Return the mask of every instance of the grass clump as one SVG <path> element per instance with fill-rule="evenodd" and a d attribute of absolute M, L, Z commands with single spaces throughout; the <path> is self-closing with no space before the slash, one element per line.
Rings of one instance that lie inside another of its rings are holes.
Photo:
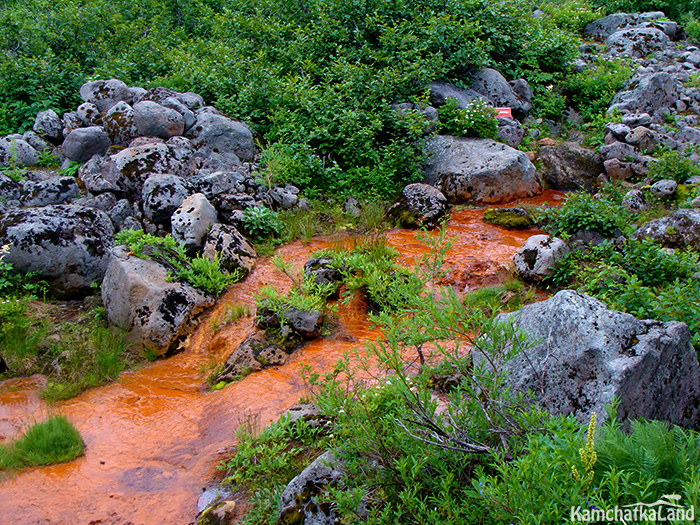
<path fill-rule="evenodd" d="M 218 256 L 211 260 L 200 255 L 193 257 L 188 255 L 184 246 L 178 242 L 169 234 L 164 237 L 157 237 L 146 233 L 141 230 L 125 230 L 115 234 L 115 241 L 126 245 L 133 254 L 142 258 L 151 258 L 164 265 L 169 271 L 172 279 L 182 279 L 193 286 L 211 294 L 219 295 L 231 284 L 243 278 L 244 272 L 239 267 L 231 274 L 224 273 L 220 266 L 220 260 Z"/>
<path fill-rule="evenodd" d="M 662 154 L 656 162 L 650 164 L 649 171 L 649 177 L 655 181 L 665 179 L 670 179 L 682 183 L 692 177 L 700 177 L 700 167 L 692 161 L 683 153 L 676 151 L 667 151 Z"/>
<path fill-rule="evenodd" d="M 511 230 L 520 230 L 529 229 L 534 227 L 534 222 L 530 216 L 526 213 L 520 213 L 516 210 L 508 209 L 499 209 L 489 208 L 484 213 L 483 218 L 484 222 L 502 227 Z"/>
<path fill-rule="evenodd" d="M 0 470 L 12 470 L 26 468 L 32 466 L 45 466 L 70 461 L 82 455 L 84 450 L 84 444 L 78 432 L 64 416 L 54 416 L 44 422 L 35 424 L 29 427 L 23 435 L 13 442 L 0 446 Z"/>

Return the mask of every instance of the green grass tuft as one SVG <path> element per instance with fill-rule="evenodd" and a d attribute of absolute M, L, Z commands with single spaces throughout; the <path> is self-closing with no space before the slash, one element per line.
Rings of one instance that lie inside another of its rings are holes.
<path fill-rule="evenodd" d="M 0 445 L 0 470 L 20 469 L 32 466 L 45 466 L 70 461 L 82 455 L 84 450 L 84 444 L 78 432 L 64 416 L 54 416 L 44 422 L 35 424 L 28 429 L 22 437 L 6 445 Z"/>

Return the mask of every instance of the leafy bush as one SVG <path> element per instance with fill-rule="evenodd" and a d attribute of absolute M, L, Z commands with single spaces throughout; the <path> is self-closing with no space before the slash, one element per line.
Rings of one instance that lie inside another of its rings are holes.
<path fill-rule="evenodd" d="M 589 23 L 601 17 L 601 13 L 593 7 L 592 3 L 588 0 L 546 0 L 540 7 L 553 22 L 558 27 L 574 31 L 580 31 Z"/>
<path fill-rule="evenodd" d="M 657 162 L 650 164 L 649 175 L 653 180 L 672 179 L 679 183 L 683 183 L 692 176 L 700 176 L 700 167 L 681 152 L 675 151 L 667 151 L 660 156 Z"/>
<path fill-rule="evenodd" d="M 690 330 L 693 344 L 700 349 L 700 307 L 696 306 L 700 297 L 700 283 L 691 277 L 698 270 L 699 258 L 698 253 L 677 251 L 671 254 L 665 252 L 651 240 L 636 241 L 628 240 L 618 249 L 606 244 L 583 251 L 573 251 L 561 261 L 552 279 L 552 283 L 559 287 L 579 287 L 582 291 L 603 301 L 611 309 L 627 312 L 641 319 L 675 320 L 686 323 Z"/>
<path fill-rule="evenodd" d="M 124 230 L 115 235 L 116 242 L 125 244 L 134 255 L 144 258 L 152 258 L 165 266 L 172 274 L 172 278 L 179 278 L 208 293 L 219 295 L 231 284 L 239 280 L 244 276 L 244 272 L 238 268 L 231 274 L 224 273 L 220 267 L 220 260 L 218 256 L 211 260 L 199 255 L 191 257 L 187 254 L 184 246 L 179 243 L 169 234 L 164 237 L 158 237 L 145 233 L 141 230 Z"/>
<path fill-rule="evenodd" d="M 695 0 L 591 0 L 594 5 L 603 8 L 607 14 L 619 12 L 636 13 L 640 13 L 654 11 L 662 11 L 670 18 L 676 20 L 681 20 L 689 15 L 693 15 L 697 18 L 700 18 L 700 7 Z"/>
<path fill-rule="evenodd" d="M 459 108 L 459 102 L 455 99 L 451 97 L 447 99 L 445 104 L 438 109 L 441 126 L 441 132 L 447 135 L 495 139 L 498 126 L 498 122 L 495 116 L 495 110 L 482 99 L 478 98 L 473 101 L 469 106 L 463 109 Z"/>
<path fill-rule="evenodd" d="M 592 230 L 610 238 L 620 232 L 624 233 L 631 229 L 630 215 L 620 204 L 608 198 L 597 198 L 585 193 L 575 193 L 569 195 L 564 203 L 559 207 L 553 207 L 541 210 L 542 228 L 554 236 L 571 235 L 579 231 Z"/>
<path fill-rule="evenodd" d="M 44 422 L 31 425 L 22 436 L 13 442 L 0 445 L 0 470 L 17 469 L 32 466 L 39 466 L 55 464 L 70 461 L 83 454 L 84 445 L 77 430 L 72 426 L 64 416 L 54 416 Z"/>
<path fill-rule="evenodd" d="M 243 223 L 245 227 L 251 235 L 266 237 L 278 236 L 281 232 L 281 225 L 278 213 L 264 206 L 247 207 L 244 212 Z"/>
<path fill-rule="evenodd" d="M 693 18 L 687 23 L 685 27 L 685 31 L 689 38 L 697 42 L 700 42 L 700 20 Z"/>
<path fill-rule="evenodd" d="M 593 120 L 595 116 L 606 112 L 611 102 L 613 97 L 630 77 L 632 72 L 629 63 L 621 59 L 609 60 L 599 58 L 592 68 L 569 76 L 564 83 L 564 89 L 574 108 L 578 110 L 586 121 Z"/>

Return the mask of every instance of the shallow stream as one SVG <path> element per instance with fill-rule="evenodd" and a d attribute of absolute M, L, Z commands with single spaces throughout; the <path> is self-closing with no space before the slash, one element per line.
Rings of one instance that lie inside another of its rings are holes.
<path fill-rule="evenodd" d="M 267 283 L 283 291 L 291 286 L 287 278 L 275 270 L 269 259 L 260 259 L 252 273 L 222 296 L 213 311 L 204 316 L 184 351 L 133 372 L 125 373 L 112 385 L 95 388 L 49 409 L 37 395 L 43 379 L 37 376 L 0 382 L 0 442 L 11 440 L 28 425 L 52 412 L 64 413 L 79 431 L 87 446 L 84 456 L 70 463 L 30 469 L 0 481 L 0 524 L 118 525 L 187 525 L 195 518 L 197 497 L 216 475 L 216 467 L 234 441 L 237 427 L 249 421 L 262 428 L 296 403 L 306 392 L 300 373 L 300 364 L 309 364 L 318 372 L 329 371 L 343 353 L 361 345 L 364 340 L 379 335 L 367 322 L 361 300 L 339 308 L 339 328 L 331 339 L 318 339 L 294 354 L 288 364 L 254 373 L 221 391 L 208 391 L 202 385 L 212 366 L 220 362 L 253 330 L 252 317 L 244 318 L 231 327 L 213 331 L 211 321 L 227 304 L 242 303 L 254 310 L 254 292 Z M 482 222 L 483 209 L 455 211 L 447 227 L 455 242 L 445 261 L 450 269 L 447 282 L 462 291 L 498 282 L 518 248 L 536 231 L 508 231 Z M 410 230 L 393 230 L 386 235 L 388 242 L 400 250 L 400 262 L 411 265 L 426 249 Z M 338 239 L 319 238 L 306 245 L 298 241 L 281 249 L 283 258 L 300 268 L 312 252 L 329 246 Z M 562 194 L 549 192 L 530 203 L 556 202 Z"/>

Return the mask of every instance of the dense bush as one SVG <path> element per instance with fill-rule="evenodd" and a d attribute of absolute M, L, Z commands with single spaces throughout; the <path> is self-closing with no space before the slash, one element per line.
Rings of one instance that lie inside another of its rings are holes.
<path fill-rule="evenodd" d="M 700 176 L 700 167 L 687 156 L 680 152 L 676 151 L 668 151 L 661 154 L 657 161 L 650 164 L 649 175 L 653 180 L 671 179 L 681 183 L 694 176 Z"/>
<path fill-rule="evenodd" d="M 624 233 L 630 229 L 630 215 L 618 202 L 605 196 L 597 198 L 585 193 L 574 193 L 569 195 L 564 203 L 559 207 L 554 207 L 541 210 L 540 220 L 543 229 L 555 236 L 570 235 L 580 231 L 592 230 L 609 237 L 620 233 Z"/>
<path fill-rule="evenodd" d="M 441 126 L 441 133 L 447 135 L 495 139 L 498 126 L 498 122 L 495 116 L 495 110 L 491 107 L 482 99 L 476 99 L 466 108 L 460 110 L 458 101 L 453 98 L 449 98 L 445 104 L 439 108 L 439 115 Z"/>
<path fill-rule="evenodd" d="M 696 17 L 700 17 L 700 6 L 696 0 L 591 0 L 591 3 L 597 7 L 603 8 L 607 14 L 619 12 L 637 13 L 653 11 L 663 11 L 666 15 L 672 19 L 681 21 L 691 15 Z"/>
<path fill-rule="evenodd" d="M 584 119 L 591 120 L 597 115 L 606 112 L 614 95 L 631 75 L 631 69 L 628 63 L 620 59 L 612 60 L 599 59 L 592 68 L 583 71 L 569 76 L 564 83 L 564 88 L 571 103 L 581 114 Z"/>
<path fill-rule="evenodd" d="M 401 0 L 387 3 L 311 0 L 296 4 L 281 0 L 191 0 L 175 3 L 150 0 L 95 2 L 30 0 L 24 3 L 10 3 L 0 15 L 0 132 L 28 129 L 36 111 L 49 107 L 65 111 L 79 102 L 78 87 L 89 78 L 117 77 L 131 84 L 160 85 L 202 93 L 208 102 L 252 124 L 269 159 L 276 181 L 291 181 L 308 190 L 388 196 L 417 176 L 422 154 L 420 140 L 428 131 L 428 123 L 419 111 L 395 111 L 392 106 L 396 101 L 424 105 L 426 85 L 432 80 L 446 80 L 468 88 L 468 73 L 482 65 L 496 66 L 511 78 L 525 75 L 538 95 L 547 93 L 545 87 L 566 73 L 569 61 L 577 55 L 578 37 L 562 16 L 531 17 L 536 1 L 493 0 Z M 581 2 L 559 2 L 563 5 L 582 6 Z"/>

